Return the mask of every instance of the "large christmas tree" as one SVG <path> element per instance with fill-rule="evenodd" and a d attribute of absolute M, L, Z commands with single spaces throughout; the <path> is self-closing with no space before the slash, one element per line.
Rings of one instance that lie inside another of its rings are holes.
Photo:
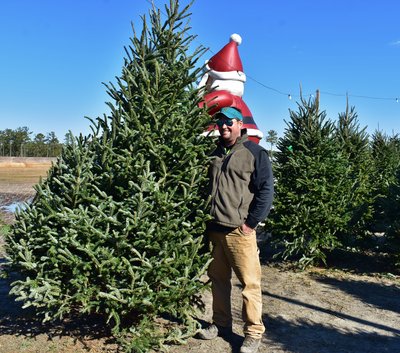
<path fill-rule="evenodd" d="M 13 283 L 11 293 L 24 302 L 25 307 L 32 306 L 47 319 L 61 318 L 72 313 L 103 313 L 116 334 L 123 332 L 130 343 L 124 348 L 135 351 L 145 351 L 150 347 L 157 347 L 166 337 L 179 339 L 194 332 L 194 326 L 188 324 L 196 306 L 201 305 L 200 292 L 204 285 L 200 279 L 207 265 L 208 257 L 200 251 L 204 224 L 207 219 L 206 172 L 211 141 L 200 136 L 210 119 L 204 110 L 198 108 L 199 97 L 194 85 L 202 71 L 196 65 L 203 48 L 189 51 L 189 46 L 194 37 L 188 33 L 187 20 L 189 7 L 179 10 L 178 1 L 171 1 L 164 11 L 154 8 L 150 12 L 150 27 L 143 16 L 143 29 L 138 36 L 135 31 L 126 53 L 122 73 L 115 84 L 107 85 L 108 93 L 114 102 L 108 103 L 112 114 L 91 121 L 92 135 L 75 139 L 66 147 L 57 162 L 51 169 L 46 180 L 37 186 L 37 194 L 32 204 L 19 213 L 11 235 L 7 238 L 8 270 L 18 272 L 21 278 Z M 157 330 L 155 323 L 159 317 L 177 319 L 186 324 L 187 331 L 168 329 Z M 126 327 L 127 319 L 133 324 Z"/>

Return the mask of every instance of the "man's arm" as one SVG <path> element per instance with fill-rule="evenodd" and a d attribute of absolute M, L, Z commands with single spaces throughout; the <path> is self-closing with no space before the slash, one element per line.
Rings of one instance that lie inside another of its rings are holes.
<path fill-rule="evenodd" d="M 271 208 L 274 194 L 274 183 L 271 163 L 269 159 L 267 151 L 259 146 L 257 146 L 259 149 L 255 155 L 255 168 L 251 179 L 254 195 L 253 201 L 250 206 L 249 211 L 243 230 L 246 231 L 245 227 L 247 226 L 254 229 L 259 223 L 265 220 Z"/>

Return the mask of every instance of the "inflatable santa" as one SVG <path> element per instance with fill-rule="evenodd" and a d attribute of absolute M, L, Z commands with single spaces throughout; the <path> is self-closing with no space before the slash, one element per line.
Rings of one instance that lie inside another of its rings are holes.
<path fill-rule="evenodd" d="M 238 47 L 241 43 L 241 37 L 237 34 L 232 34 L 230 38 L 230 42 L 226 45 L 208 61 L 205 66 L 205 72 L 198 86 L 202 95 L 204 95 L 204 99 L 199 106 L 206 106 L 211 117 L 223 107 L 233 107 L 239 109 L 243 116 L 243 128 L 246 128 L 249 139 L 258 143 L 263 136 L 262 132 L 258 128 L 249 109 L 242 98 L 244 91 L 244 84 L 246 80 L 246 76 L 243 71 L 242 63 L 238 51 Z M 219 132 L 215 124 L 211 124 L 208 129 L 205 135 L 218 136 Z"/>

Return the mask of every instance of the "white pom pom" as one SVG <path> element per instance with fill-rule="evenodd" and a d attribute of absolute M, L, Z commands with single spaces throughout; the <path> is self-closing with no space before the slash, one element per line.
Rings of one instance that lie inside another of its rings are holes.
<path fill-rule="evenodd" d="M 235 42 L 239 45 L 241 44 L 242 40 L 241 36 L 238 34 L 235 33 L 230 36 L 230 40 Z"/>

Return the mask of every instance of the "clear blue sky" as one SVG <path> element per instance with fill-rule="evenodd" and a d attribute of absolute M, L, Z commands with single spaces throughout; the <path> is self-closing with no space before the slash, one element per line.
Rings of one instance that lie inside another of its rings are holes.
<path fill-rule="evenodd" d="M 192 46 L 203 45 L 211 49 L 202 59 L 208 59 L 225 45 L 232 33 L 239 33 L 244 39 L 239 49 L 247 79 L 243 98 L 252 112 L 256 122 L 263 133 L 273 128 L 281 137 L 286 126 L 284 120 L 289 120 L 289 109 L 297 110 L 300 83 L 305 96 L 321 91 L 321 107 L 331 119 L 337 119 L 338 113 L 345 110 L 347 92 L 350 104 L 356 106 L 361 126 L 367 126 L 370 133 L 379 128 L 389 134 L 400 132 L 400 1 L 394 0 L 369 1 L 355 0 L 250 0 L 245 2 L 237 0 L 197 0 L 192 7 L 191 33 L 199 35 Z M 101 82 L 115 82 L 115 76 L 120 75 L 124 54 L 124 48 L 132 35 L 131 21 L 138 30 L 142 27 L 140 16 L 149 12 L 150 2 L 145 0 L 0 0 L 0 130 L 28 126 L 34 133 L 54 131 L 61 141 L 66 132 L 90 134 L 89 123 L 83 116 L 95 118 L 109 112 L 105 102 L 110 100 Z M 165 1 L 155 0 L 156 6 L 162 6 Z"/>

